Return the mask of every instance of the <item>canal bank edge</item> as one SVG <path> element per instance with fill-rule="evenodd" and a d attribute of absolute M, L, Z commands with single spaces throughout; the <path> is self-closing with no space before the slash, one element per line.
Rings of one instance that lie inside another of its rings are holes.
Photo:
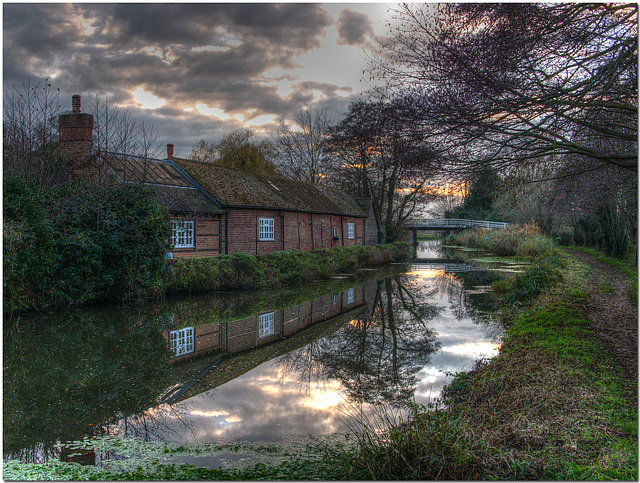
<path fill-rule="evenodd" d="M 637 374 L 631 375 L 616 362 L 615 349 L 602 338 L 590 315 L 594 309 L 592 303 L 603 298 L 593 296 L 597 291 L 606 294 L 606 284 L 594 286 L 591 282 L 594 276 L 608 280 L 601 266 L 578 260 L 564 251 L 554 250 L 554 255 L 562 258 L 564 267 L 539 296 L 525 304 L 517 304 L 510 314 L 508 330 L 498 356 L 490 361 L 480 361 L 472 371 L 458 375 L 446 390 L 444 404 L 427 410 L 416 408 L 411 421 L 402 427 L 391 427 L 384 441 L 369 434 L 359 440 L 361 449 L 350 457 L 346 478 L 404 479 L 414 477 L 426 479 L 616 480 L 638 480 Z M 372 468 L 366 461 L 385 462 Z M 389 461 L 387 455 L 399 455 L 394 461 Z"/>
<path fill-rule="evenodd" d="M 409 263 L 412 257 L 411 245 L 405 242 L 396 242 L 390 244 L 371 246 L 337 247 L 313 251 L 291 250 L 276 252 L 269 255 L 254 255 L 239 253 L 211 258 L 193 258 L 169 260 L 165 269 L 162 288 L 165 294 L 185 294 L 201 292 L 220 292 L 236 290 L 258 290 L 288 287 L 323 279 L 342 274 L 353 274 L 359 270 L 394 263 Z"/>

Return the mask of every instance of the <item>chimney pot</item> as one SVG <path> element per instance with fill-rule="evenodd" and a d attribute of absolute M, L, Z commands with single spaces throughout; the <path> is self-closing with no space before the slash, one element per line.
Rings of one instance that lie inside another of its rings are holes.
<path fill-rule="evenodd" d="M 168 158 L 172 158 L 174 154 L 174 144 L 167 144 L 167 156 Z"/>
<path fill-rule="evenodd" d="M 81 111 L 81 96 L 76 94 L 72 96 L 72 112 L 75 113 L 80 113 Z"/>

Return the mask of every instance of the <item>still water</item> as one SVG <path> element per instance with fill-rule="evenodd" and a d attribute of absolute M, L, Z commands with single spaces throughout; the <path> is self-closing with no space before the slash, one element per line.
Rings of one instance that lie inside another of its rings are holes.
<path fill-rule="evenodd" d="M 492 357 L 500 346 L 501 328 L 491 320 L 492 301 L 488 287 L 500 273 L 461 262 L 434 242 L 423 242 L 418 246 L 416 263 L 386 273 L 368 272 L 355 278 L 340 278 L 294 290 L 178 297 L 140 309 L 104 307 L 49 314 L 4 323 L 4 458 L 33 462 L 65 457 L 59 443 L 103 434 L 181 443 L 213 441 L 282 441 L 287 438 L 343 432 L 351 426 L 351 416 L 369 414 L 380 402 L 400 408 L 407 402 L 427 403 L 438 396 L 453 373 L 471 369 L 477 359 Z"/>

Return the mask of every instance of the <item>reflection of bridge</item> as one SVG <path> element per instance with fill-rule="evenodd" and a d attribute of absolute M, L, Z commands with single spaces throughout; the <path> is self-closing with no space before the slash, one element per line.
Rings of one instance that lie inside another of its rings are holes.
<path fill-rule="evenodd" d="M 418 259 L 420 258 L 412 260 L 412 268 L 420 270 L 420 269 L 433 270 L 442 270 L 446 273 L 469 272 L 486 270 L 485 269 L 468 264 L 451 260 L 431 259 Z"/>
<path fill-rule="evenodd" d="M 504 229 L 509 224 L 501 222 L 495 222 L 479 220 L 457 219 L 428 219 L 426 220 L 419 220 L 409 221 L 404 224 L 404 228 L 414 231 L 421 230 L 443 231 L 456 230 L 471 228 L 500 229 Z"/>

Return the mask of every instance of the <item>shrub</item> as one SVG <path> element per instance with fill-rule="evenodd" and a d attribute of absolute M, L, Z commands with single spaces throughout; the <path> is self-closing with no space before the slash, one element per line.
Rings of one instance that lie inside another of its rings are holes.
<path fill-rule="evenodd" d="M 3 307 L 5 312 L 44 309 L 57 306 L 71 306 L 102 299 L 131 300 L 145 298 L 158 293 L 165 254 L 168 247 L 168 214 L 155 201 L 152 192 L 139 186 L 129 185 L 102 185 L 91 183 L 69 186 L 55 191 L 43 190 L 24 178 L 5 178 L 3 196 L 5 224 L 3 232 L 4 246 L 4 294 Z"/>
<path fill-rule="evenodd" d="M 244 253 L 239 253 L 204 259 L 180 259 L 172 260 L 164 276 L 163 287 L 169 293 L 186 293 L 207 291 L 246 290 L 272 288 L 294 285 L 311 281 L 324 279 L 335 273 L 350 273 L 362 267 L 379 265 L 392 262 L 405 262 L 411 259 L 411 246 L 407 243 L 397 242 L 392 244 L 377 246 L 338 247 L 318 250 L 310 252 L 299 250 L 278 251 L 266 256 L 255 256 Z"/>
<path fill-rule="evenodd" d="M 554 246 L 552 240 L 544 236 L 538 226 L 534 224 L 528 224 L 523 226 L 511 225 L 504 229 L 487 230 L 485 229 L 467 230 L 455 235 L 449 235 L 446 239 L 446 244 L 457 244 L 486 250 L 501 256 L 511 256 L 518 255 L 530 258 L 540 257 L 552 250 Z"/>

